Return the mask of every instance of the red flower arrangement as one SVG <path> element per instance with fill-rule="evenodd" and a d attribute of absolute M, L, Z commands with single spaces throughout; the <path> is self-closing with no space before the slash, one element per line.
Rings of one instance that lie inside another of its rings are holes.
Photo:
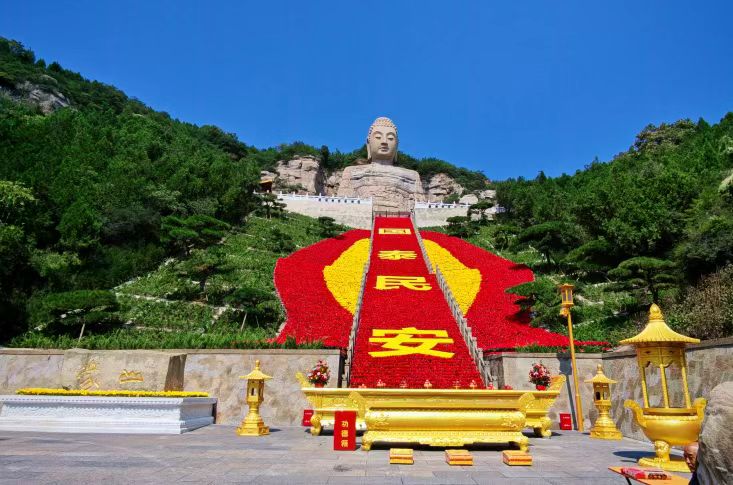
<path fill-rule="evenodd" d="M 317 387 L 321 387 L 325 386 L 328 382 L 330 378 L 330 370 L 328 365 L 325 360 L 319 360 L 316 364 L 307 374 L 307 379 L 313 384 Z"/>
<path fill-rule="evenodd" d="M 546 366 L 541 363 L 533 363 L 531 369 L 529 373 L 529 382 L 535 384 L 539 390 L 544 390 L 550 383 L 551 378 L 550 373 Z"/>

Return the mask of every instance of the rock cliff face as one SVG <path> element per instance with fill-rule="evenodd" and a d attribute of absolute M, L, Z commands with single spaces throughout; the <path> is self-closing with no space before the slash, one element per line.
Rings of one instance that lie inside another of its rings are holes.
<path fill-rule="evenodd" d="M 347 197 L 373 198 L 373 205 L 375 210 L 403 211 L 413 209 L 415 201 L 424 201 L 424 194 L 419 175 L 416 171 L 394 166 L 386 165 L 371 164 L 360 166 L 351 166 L 344 169 L 338 189 L 337 195 Z"/>
<path fill-rule="evenodd" d="M 318 195 L 324 193 L 324 173 L 317 158 L 309 156 L 304 156 L 290 160 L 278 162 L 276 169 L 278 176 L 276 183 L 277 187 L 287 189 L 299 186 L 309 194 Z"/>
<path fill-rule="evenodd" d="M 439 173 L 432 176 L 430 179 L 423 182 L 423 187 L 425 195 L 426 201 L 431 202 L 442 202 L 448 196 L 455 193 L 460 195 L 464 189 L 461 185 L 455 182 L 455 180 L 446 174 L 442 173 Z"/>
<path fill-rule="evenodd" d="M 278 162 L 277 167 L 276 188 L 288 191 L 298 191 L 312 195 L 321 195 L 359 197 L 373 197 L 386 200 L 392 196 L 396 200 L 392 203 L 388 203 L 380 210 L 404 210 L 409 205 L 406 200 L 416 201 L 443 202 L 446 197 L 453 194 L 461 194 L 466 190 L 447 174 L 441 173 L 432 176 L 429 180 L 421 181 L 419 174 L 415 171 L 396 166 L 382 165 L 386 169 L 377 168 L 367 169 L 378 166 L 363 159 L 356 160 L 356 164 L 341 170 L 336 170 L 327 177 L 317 158 L 310 156 L 301 156 L 291 160 Z"/>
<path fill-rule="evenodd" d="M 16 101 L 24 101 L 33 103 L 39 106 L 41 110 L 44 114 L 48 114 L 58 109 L 70 106 L 70 102 L 66 96 L 55 88 L 45 85 L 38 85 L 26 81 L 15 85 L 15 88 L 0 88 L 0 92 L 4 93 L 12 99 Z M 49 76 L 45 76 L 50 83 L 56 83 L 56 80 Z"/>
<path fill-rule="evenodd" d="M 717 484 L 728 483 L 733 465 L 733 435 L 730 431 L 730 425 L 733 418 L 733 382 L 729 381 L 718 385 L 712 391 L 705 412 L 705 416 L 699 440 L 698 466 L 697 475 L 701 484 Z"/>

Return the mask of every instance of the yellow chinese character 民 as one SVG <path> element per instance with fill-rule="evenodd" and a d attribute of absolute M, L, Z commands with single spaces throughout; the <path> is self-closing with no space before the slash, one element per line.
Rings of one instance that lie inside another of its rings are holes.
<path fill-rule="evenodd" d="M 422 291 L 427 291 L 432 289 L 432 286 L 426 281 L 425 277 L 411 276 L 402 276 L 378 275 L 375 288 L 381 290 L 387 290 L 396 289 L 403 287 L 411 290 Z"/>
<path fill-rule="evenodd" d="M 410 260 L 416 259 L 417 255 L 414 251 L 388 250 L 382 250 L 384 251 L 379 251 L 378 256 L 380 259 L 387 260 L 399 260 L 403 259 Z"/>
<path fill-rule="evenodd" d="M 433 349 L 435 346 L 441 344 L 451 344 L 455 341 L 449 337 L 447 331 L 443 330 L 419 330 L 413 327 L 399 329 L 373 329 L 372 336 L 369 340 L 370 343 L 382 343 L 382 348 L 387 350 L 369 352 L 370 356 L 375 357 L 385 357 L 402 356 L 416 354 L 420 354 L 442 358 L 451 358 L 455 353 Z M 433 337 L 422 337 L 416 338 L 417 335 L 428 335 Z"/>
<path fill-rule="evenodd" d="M 410 235 L 412 231 L 408 228 L 380 228 L 379 230 L 379 234 L 382 235 Z"/>

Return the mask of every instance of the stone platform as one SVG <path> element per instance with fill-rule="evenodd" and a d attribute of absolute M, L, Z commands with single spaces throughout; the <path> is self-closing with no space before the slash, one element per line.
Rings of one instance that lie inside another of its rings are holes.
<path fill-rule="evenodd" d="M 451 467 L 444 462 L 443 451 L 419 448 L 414 453 L 415 465 L 388 465 L 388 450 L 375 447 L 372 451 L 332 452 L 332 435 L 313 437 L 302 427 L 271 429 L 271 435 L 258 438 L 237 437 L 233 426 L 214 425 L 181 435 L 121 435 L 0 432 L 0 484 L 50 483 L 187 483 L 318 484 L 564 484 L 622 485 L 626 480 L 608 471 L 607 466 L 631 466 L 639 456 L 652 452 L 652 444 L 628 439 L 617 441 L 592 440 L 587 435 L 571 431 L 556 432 L 550 440 L 530 438 L 530 451 L 535 461 L 532 467 L 510 467 L 501 463 L 501 449 L 487 446 L 472 448 L 474 467 Z"/>
<path fill-rule="evenodd" d="M 137 397 L 63 396 L 31 395 L 8 395 L 0 397 L 0 433 L 7 431 L 31 431 L 105 433 L 164 434 L 179 434 L 212 424 L 214 420 L 213 409 L 218 399 L 205 397 L 177 398 Z"/>

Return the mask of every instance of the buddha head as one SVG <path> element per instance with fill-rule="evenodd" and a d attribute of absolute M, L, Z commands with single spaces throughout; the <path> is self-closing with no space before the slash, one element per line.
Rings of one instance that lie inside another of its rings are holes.
<path fill-rule="evenodd" d="M 366 144 L 367 148 L 368 159 L 373 163 L 388 165 L 393 164 L 397 151 L 398 141 L 396 125 L 389 118 L 383 117 L 378 117 L 372 124 L 369 130 Z"/>

